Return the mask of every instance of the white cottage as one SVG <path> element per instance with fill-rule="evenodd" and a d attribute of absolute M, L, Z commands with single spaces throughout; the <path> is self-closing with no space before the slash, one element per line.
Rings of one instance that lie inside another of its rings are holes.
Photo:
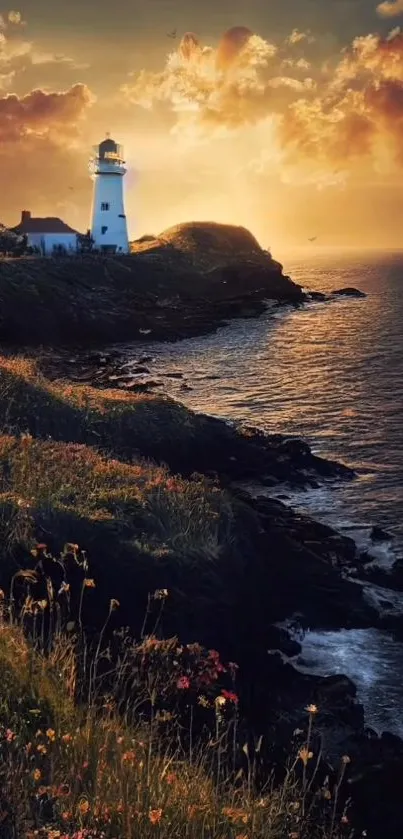
<path fill-rule="evenodd" d="M 43 256 L 50 256 L 59 253 L 64 253 L 73 255 L 77 253 L 77 240 L 78 232 L 67 225 L 61 219 L 54 217 L 50 217 L 40 218 L 31 216 L 31 212 L 24 210 L 21 215 L 21 222 L 11 230 L 16 233 L 21 234 L 26 234 L 29 246 L 39 248 Z"/>

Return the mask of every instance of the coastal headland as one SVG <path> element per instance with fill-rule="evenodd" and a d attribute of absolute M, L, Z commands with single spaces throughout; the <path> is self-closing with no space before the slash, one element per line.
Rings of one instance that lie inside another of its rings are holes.
<path fill-rule="evenodd" d="M 231 317 L 251 317 L 264 311 L 267 299 L 283 304 L 300 304 L 305 298 L 301 288 L 283 273 L 282 266 L 263 250 L 248 230 L 227 225 L 196 222 L 176 226 L 155 237 L 146 237 L 133 244 L 131 255 L 115 257 L 94 254 L 49 258 L 27 257 L 0 260 L 0 341 L 35 344 L 78 344 L 83 345 L 112 343 L 121 340 L 175 340 L 212 331 Z"/>

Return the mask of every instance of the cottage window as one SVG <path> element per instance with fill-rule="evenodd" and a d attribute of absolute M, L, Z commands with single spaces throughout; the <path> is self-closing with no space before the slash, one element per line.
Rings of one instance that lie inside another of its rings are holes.
<path fill-rule="evenodd" d="M 103 236 L 106 232 L 108 228 L 107 226 L 102 226 L 101 231 L 101 232 Z"/>
<path fill-rule="evenodd" d="M 110 208 L 110 204 L 106 202 L 102 202 L 101 205 L 101 211 L 108 211 Z"/>

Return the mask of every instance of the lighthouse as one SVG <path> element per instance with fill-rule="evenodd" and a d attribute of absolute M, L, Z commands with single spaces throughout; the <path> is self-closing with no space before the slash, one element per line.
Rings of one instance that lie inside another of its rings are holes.
<path fill-rule="evenodd" d="M 129 253 L 129 247 L 126 216 L 124 207 L 123 186 L 123 180 L 126 173 L 125 163 L 123 155 L 123 148 L 107 135 L 106 139 L 93 148 L 93 155 L 90 162 L 90 169 L 94 184 L 93 189 L 91 220 L 91 235 L 94 241 L 94 249 L 107 253 Z"/>

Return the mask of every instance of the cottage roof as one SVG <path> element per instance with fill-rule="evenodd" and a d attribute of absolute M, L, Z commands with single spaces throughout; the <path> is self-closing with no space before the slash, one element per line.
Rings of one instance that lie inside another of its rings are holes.
<path fill-rule="evenodd" d="M 41 234 L 77 234 L 78 232 L 65 223 L 60 219 L 56 217 L 46 217 L 42 218 L 38 217 L 33 217 L 28 213 L 24 211 L 20 223 L 11 229 L 15 232 L 22 234 L 36 233 Z"/>

